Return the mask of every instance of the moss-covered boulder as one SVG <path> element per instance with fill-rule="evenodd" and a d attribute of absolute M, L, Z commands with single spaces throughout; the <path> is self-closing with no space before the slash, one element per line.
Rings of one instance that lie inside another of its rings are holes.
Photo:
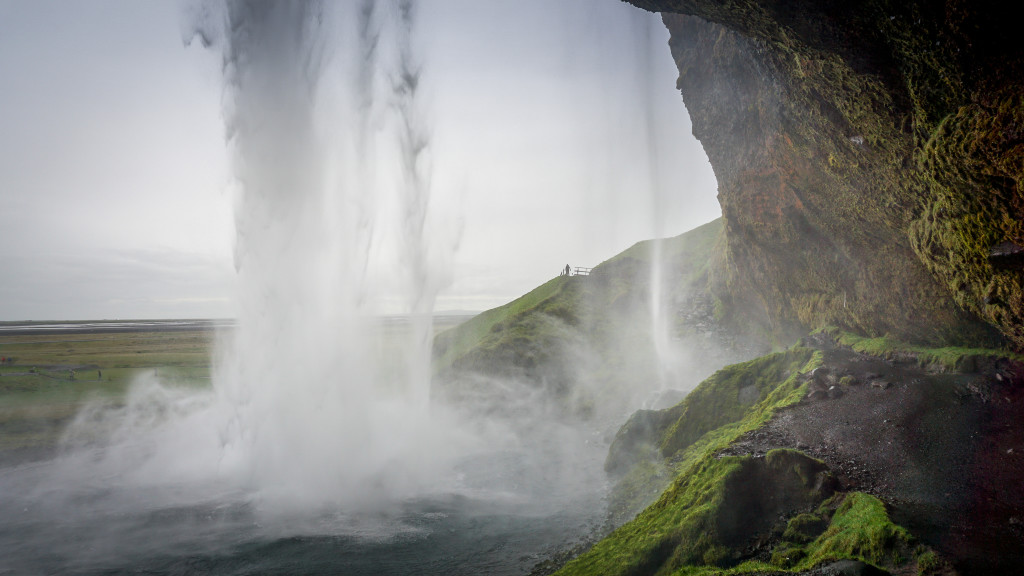
<path fill-rule="evenodd" d="M 806 374 L 820 364 L 820 354 L 809 348 L 796 347 L 790 350 L 723 368 L 708 378 L 675 406 L 660 411 L 640 410 L 620 428 L 613 441 L 606 462 L 606 469 L 616 482 L 609 499 L 609 519 L 613 526 L 619 525 L 656 500 L 675 475 L 686 470 L 708 455 L 727 446 L 738 437 L 761 426 L 779 409 L 800 401 L 806 391 Z"/>
<path fill-rule="evenodd" d="M 833 493 L 831 478 L 821 463 L 793 451 L 774 451 L 764 458 L 741 457 L 709 458 L 702 460 L 691 472 L 680 477 L 654 505 L 563 569 L 562 574 L 649 574 L 664 573 L 688 565 L 707 565 L 725 567 L 737 564 L 747 541 L 768 530 L 779 515 L 818 504 Z"/>

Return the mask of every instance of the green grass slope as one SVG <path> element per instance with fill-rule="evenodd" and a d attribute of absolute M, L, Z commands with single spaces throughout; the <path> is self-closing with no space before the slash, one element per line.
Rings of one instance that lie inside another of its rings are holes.
<path fill-rule="evenodd" d="M 435 369 L 439 371 L 456 366 L 473 364 L 473 353 L 490 352 L 507 348 L 519 348 L 526 340 L 556 337 L 556 324 L 536 321 L 539 314 L 559 319 L 572 327 L 585 323 L 599 329 L 607 327 L 605 320 L 617 304 L 622 308 L 630 297 L 638 298 L 649 286 L 649 267 L 657 242 L 679 289 L 705 290 L 710 256 L 722 230 L 721 218 L 677 236 L 659 241 L 652 240 L 640 242 L 595 267 L 590 276 L 556 277 L 510 303 L 484 312 L 458 326 L 437 335 L 434 344 Z"/>
<path fill-rule="evenodd" d="M 434 371 L 439 394 L 463 395 L 479 387 L 479 377 L 513 378 L 543 386 L 552 396 L 571 402 L 573 411 L 585 416 L 593 411 L 596 404 L 613 405 L 622 394 L 633 394 L 640 384 L 656 381 L 658 364 L 651 334 L 651 262 L 658 253 L 664 265 L 663 289 L 672 303 L 691 294 L 706 294 L 708 261 L 721 233 L 720 219 L 673 238 L 641 242 L 595 267 L 589 276 L 558 276 L 506 305 L 485 312 L 456 327 L 438 334 L 434 343 Z"/>

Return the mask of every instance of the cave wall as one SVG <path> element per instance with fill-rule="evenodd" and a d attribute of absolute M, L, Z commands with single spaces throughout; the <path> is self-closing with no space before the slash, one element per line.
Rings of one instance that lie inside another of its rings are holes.
<path fill-rule="evenodd" d="M 1024 272 L 1018 259 L 990 257 L 993 247 L 1024 245 L 1024 203 L 1019 186 L 1024 173 L 1024 97 L 1021 50 L 1014 41 L 1012 19 L 991 2 L 844 2 L 799 0 L 665 1 L 630 0 L 639 7 L 660 12 L 671 34 L 670 47 L 680 73 L 678 86 L 717 177 L 726 230 L 711 283 L 723 319 L 783 345 L 808 329 L 832 324 L 863 332 L 934 344 L 1024 344 Z"/>

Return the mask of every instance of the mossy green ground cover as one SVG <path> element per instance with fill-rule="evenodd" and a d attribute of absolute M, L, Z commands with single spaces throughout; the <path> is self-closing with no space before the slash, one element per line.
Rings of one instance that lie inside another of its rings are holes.
<path fill-rule="evenodd" d="M 820 518 L 829 520 L 828 526 L 822 534 L 805 546 L 805 559 L 793 564 L 794 570 L 808 569 L 828 560 L 851 558 L 879 566 L 901 565 L 907 559 L 899 554 L 913 545 L 913 537 L 904 529 L 892 523 L 882 502 L 873 496 L 861 493 L 850 493 L 837 496 L 822 504 L 817 511 Z"/>
<path fill-rule="evenodd" d="M 822 330 L 833 337 L 840 344 L 862 353 L 888 359 L 913 357 L 921 366 L 938 368 L 951 371 L 974 371 L 980 362 L 1008 359 L 1024 363 L 1024 355 L 1004 349 L 956 347 L 929 347 L 907 343 L 888 336 L 870 338 L 843 331 L 834 327 L 828 327 Z"/>

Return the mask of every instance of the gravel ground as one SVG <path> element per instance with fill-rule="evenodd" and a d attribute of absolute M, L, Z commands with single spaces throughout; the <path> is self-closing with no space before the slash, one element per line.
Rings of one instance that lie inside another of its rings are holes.
<path fill-rule="evenodd" d="M 888 504 L 894 520 L 948 558 L 962 575 L 1024 573 L 1024 370 L 1008 363 L 990 365 L 973 374 L 932 373 L 911 362 L 897 363 L 855 353 L 823 339 L 813 342 L 825 350 L 825 365 L 811 377 L 811 389 L 805 401 L 779 412 L 770 423 L 735 442 L 723 454 L 763 454 L 776 447 L 796 448 L 827 463 L 846 490 L 863 491 L 879 497 Z"/>

